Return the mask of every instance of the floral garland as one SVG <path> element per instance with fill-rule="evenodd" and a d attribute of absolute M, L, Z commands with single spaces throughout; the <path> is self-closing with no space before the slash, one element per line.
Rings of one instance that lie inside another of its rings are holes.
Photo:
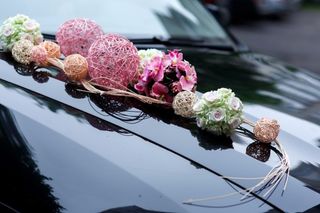
<path fill-rule="evenodd" d="M 44 41 L 40 31 L 40 24 L 24 15 L 16 15 L 5 20 L 0 28 L 0 42 L 6 51 L 10 52 L 16 61 L 26 65 L 33 63 L 39 66 L 55 66 L 64 72 L 70 81 L 80 83 L 88 92 L 103 95 L 130 97 L 135 98 L 145 103 L 161 105 L 171 107 L 177 115 L 196 120 L 197 126 L 202 129 L 220 135 L 229 135 L 236 132 L 242 123 L 252 126 L 255 140 L 265 143 L 272 143 L 279 148 L 282 158 L 278 165 L 274 166 L 271 170 L 258 184 L 245 190 L 247 196 L 250 192 L 255 192 L 271 181 L 275 185 L 264 195 L 266 196 L 283 178 L 287 173 L 287 178 L 284 187 L 286 187 L 289 169 L 289 159 L 283 147 L 277 139 L 280 127 L 276 121 L 264 118 L 254 123 L 243 117 L 243 105 L 240 99 L 230 89 L 222 88 L 204 93 L 200 98 L 196 96 L 197 74 L 195 68 L 187 61 L 183 59 L 183 54 L 178 50 L 173 50 L 166 53 L 155 49 L 139 50 L 126 38 L 120 35 L 103 33 L 102 28 L 93 21 L 85 19 L 75 19 L 67 21 L 58 29 L 57 38 L 58 44 L 51 41 Z M 191 203 L 211 199 L 207 198 L 204 199 L 193 199 L 186 202 Z M 61 60 L 61 49 L 66 58 Z"/>
<path fill-rule="evenodd" d="M 177 50 L 172 51 L 168 51 L 168 54 L 162 53 L 158 53 L 157 51 L 150 49 L 152 50 L 144 50 L 142 54 L 138 55 L 150 55 L 149 60 L 145 57 L 141 60 L 140 67 L 144 67 L 142 72 L 139 76 L 139 80 L 133 87 L 141 94 L 165 101 L 171 103 L 173 99 L 179 92 L 184 91 L 194 91 L 197 81 L 197 76 L 194 67 L 190 65 L 187 61 L 183 60 L 183 54 Z"/>

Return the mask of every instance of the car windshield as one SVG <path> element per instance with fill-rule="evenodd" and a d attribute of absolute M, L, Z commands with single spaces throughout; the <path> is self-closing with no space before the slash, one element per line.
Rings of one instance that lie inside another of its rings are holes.
<path fill-rule="evenodd" d="M 94 20 L 101 25 L 106 33 L 110 32 L 123 34 L 131 38 L 148 38 L 152 37 L 175 38 L 183 38 L 200 39 L 218 42 L 232 43 L 223 29 L 214 18 L 202 5 L 198 0 L 102 0 L 56 0 L 52 1 L 34 0 L 23 1 L 19 0 L 10 0 L 3 4 L 6 9 L 1 10 L 0 19 L 2 21 L 11 16 L 18 14 L 24 14 L 38 21 L 41 25 L 41 29 L 43 33 L 54 34 L 57 30 L 59 26 L 67 20 L 79 17 L 88 18 Z"/>

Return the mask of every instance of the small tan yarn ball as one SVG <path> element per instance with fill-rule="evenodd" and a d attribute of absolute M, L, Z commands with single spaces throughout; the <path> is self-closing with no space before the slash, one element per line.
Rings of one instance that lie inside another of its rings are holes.
<path fill-rule="evenodd" d="M 48 57 L 51 58 L 60 58 L 61 54 L 60 47 L 59 45 L 51 41 L 43 41 L 45 42 L 41 42 L 39 45 L 45 48 L 47 52 Z"/>
<path fill-rule="evenodd" d="M 257 121 L 254 127 L 253 131 L 255 136 L 258 141 L 265 143 L 270 143 L 275 140 L 278 136 L 280 130 L 280 126 L 276 120 L 272 120 L 265 118 L 261 118 L 261 119 Z"/>
<path fill-rule="evenodd" d="M 81 80 L 85 78 L 86 78 L 88 71 L 88 63 L 86 59 L 87 58 L 85 58 L 79 54 L 73 54 L 66 57 L 64 63 L 64 71 L 70 80 L 77 81 Z"/>
<path fill-rule="evenodd" d="M 197 100 L 197 98 L 196 94 L 190 91 L 183 91 L 181 92 L 180 92 L 175 96 L 173 101 L 172 106 L 174 110 L 175 114 L 180 115 L 180 116 L 189 118 L 194 116 L 194 114 L 193 107 Z"/>
<path fill-rule="evenodd" d="M 12 55 L 15 60 L 20 63 L 27 65 L 31 63 L 31 57 L 32 49 L 34 45 L 33 44 L 30 40 L 23 39 L 15 43 L 12 49 Z"/>

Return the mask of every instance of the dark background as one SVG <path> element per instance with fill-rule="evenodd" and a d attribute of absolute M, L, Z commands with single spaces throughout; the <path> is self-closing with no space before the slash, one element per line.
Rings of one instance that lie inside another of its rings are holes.
<path fill-rule="evenodd" d="M 240 23 L 232 24 L 229 27 L 231 31 L 239 40 L 248 45 L 251 50 L 275 57 L 289 63 L 309 70 L 320 74 L 320 4 L 307 2 L 302 4 L 299 10 L 293 12 L 282 18 L 270 17 L 257 17 L 253 19 L 245 20 Z"/>

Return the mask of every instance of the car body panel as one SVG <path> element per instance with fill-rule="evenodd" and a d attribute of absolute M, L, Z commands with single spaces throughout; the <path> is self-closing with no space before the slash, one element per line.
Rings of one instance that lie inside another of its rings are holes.
<path fill-rule="evenodd" d="M 292 166 L 288 186 L 283 196 L 281 183 L 267 200 L 265 205 L 259 208 L 265 198 L 260 194 L 255 195 L 257 199 L 234 206 L 226 207 L 241 200 L 239 195 L 230 198 L 201 202 L 201 206 L 187 206 L 181 203 L 184 199 L 221 195 L 234 192 L 227 184 L 233 183 L 237 187 L 249 187 L 255 184 L 257 180 L 237 180 L 230 179 L 226 182 L 219 176 L 258 177 L 265 175 L 278 160 L 276 154 L 272 152 L 267 162 L 260 162 L 245 153 L 252 140 L 244 136 L 218 137 L 199 130 L 193 122 L 177 117 L 169 109 L 155 108 L 131 101 L 127 102 L 106 100 L 99 103 L 100 98 L 70 95 L 65 83 L 61 81 L 64 77 L 52 70 L 48 70 L 54 77 L 40 84 L 31 77 L 30 69 L 25 70 L 13 61 L 9 54 L 1 54 L 0 69 L 1 84 L 0 89 L 1 96 L 0 103 L 18 119 L 19 128 L 28 139 L 26 143 L 33 147 L 35 159 L 42 175 L 52 179 L 49 182 L 60 205 L 68 210 L 89 210 L 101 211 L 103 200 L 110 200 L 105 209 L 135 205 L 148 210 L 176 212 L 207 212 L 222 206 L 218 211 L 252 211 L 268 212 L 272 208 L 291 212 L 296 211 L 305 211 L 314 207 L 319 208 L 320 199 L 319 190 L 319 169 L 320 157 L 317 142 L 320 132 L 313 131 L 306 141 L 303 136 L 309 128 L 319 130 L 317 114 L 292 116 L 304 109 L 300 106 L 307 107 L 320 99 L 316 93 L 306 93 L 306 98 L 292 98 L 298 105 L 270 95 L 272 93 L 285 96 L 286 91 L 276 88 L 288 79 L 302 84 L 312 76 L 307 73 L 298 70 L 267 57 L 250 53 L 235 53 L 211 51 L 207 49 L 184 48 L 185 58 L 196 66 L 199 77 L 199 91 L 204 91 L 222 86 L 231 87 L 246 103 L 246 116 L 254 120 L 261 115 L 280 115 L 280 123 L 290 118 L 295 124 L 286 124 L 280 135 L 280 139 L 288 152 Z M 303 87 L 305 91 L 318 90 L 318 78 L 312 78 L 313 82 Z M 169 172 L 181 167 L 185 168 L 185 175 Z M 113 171 L 114 176 L 104 182 L 108 175 L 107 169 Z M 139 198 L 138 188 L 149 195 Z M 170 173 L 167 180 L 157 177 Z M 110 143 L 104 142 L 109 138 L 114 138 Z M 297 129 L 291 126 L 299 127 L 301 124 L 305 128 Z M 89 202 L 80 205 L 81 200 Z M 84 176 L 78 180 L 72 178 Z M 121 177 L 120 181 L 118 185 L 116 180 Z M 123 151 L 125 158 L 120 156 Z M 74 123 L 68 123 L 69 118 Z M 264 85 L 259 89 L 258 84 Z"/>
<path fill-rule="evenodd" d="M 10 101 L 5 101 L 5 106 L 1 105 L 1 113 L 12 119 L 17 129 L 15 133 L 7 136 L 11 138 L 21 134 L 22 140 L 16 141 L 20 146 L 27 147 L 23 155 L 29 155 L 35 163 L 41 174 L 47 178 L 42 187 L 51 189 L 51 196 L 56 197 L 51 202 L 56 206 L 60 205 L 64 209 L 58 209 L 70 212 L 98 212 L 119 207 L 138 206 L 144 209 L 162 212 L 211 212 L 213 207 L 219 208 L 232 204 L 236 204 L 220 211 L 227 212 L 231 210 L 251 211 L 256 210 L 262 201 L 255 200 L 238 205 L 241 195 L 222 200 L 208 208 L 189 205 L 183 205 L 183 201 L 193 197 L 217 194 L 225 194 L 233 191 L 232 184 L 226 182 L 220 177 L 173 153 L 139 137 L 126 130 L 68 106 L 22 89 L 1 81 L 0 90 L 6 94 L 6 98 L 10 97 Z M 22 193 L 17 197 L 4 193 L 12 190 L 10 183 L 9 187 L 2 186 L 1 201 L 23 212 L 44 210 L 36 206 L 18 206 L 24 198 Z M 14 171 L 6 172 L 2 177 L 1 184 L 8 184 L 3 180 L 8 180 L 7 176 L 17 176 L 21 171 Z M 263 212 L 272 209 L 269 205 L 265 205 L 257 209 Z M 39 192 L 35 190 L 28 191 L 31 200 Z M 6 127 L 2 124 L 2 131 L 10 131 Z M 10 139 L 6 138 L 1 142 L 9 143 Z M 46 212 L 53 212 L 54 209 L 45 209 Z M 43 202 L 44 199 L 38 198 L 37 202 Z M 9 149 L 1 149 L 2 153 Z M 93 125 L 99 125 L 98 129 Z M 19 105 L 22 101 L 23 105 Z"/>

